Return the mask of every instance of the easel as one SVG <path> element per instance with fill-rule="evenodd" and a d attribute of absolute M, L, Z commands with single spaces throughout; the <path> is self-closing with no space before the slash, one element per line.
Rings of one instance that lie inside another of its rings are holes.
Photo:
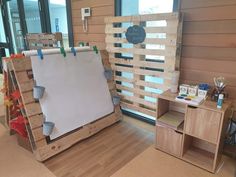
<path fill-rule="evenodd" d="M 12 74 L 14 78 L 8 85 L 14 85 L 20 90 L 21 96 L 20 101 L 24 106 L 22 113 L 28 120 L 28 124 L 26 124 L 29 140 L 33 152 L 35 156 L 38 161 L 43 161 L 67 149 L 79 141 L 89 137 L 120 120 L 122 118 L 120 109 L 120 105 L 115 106 L 115 111 L 111 114 L 88 124 L 78 128 L 77 130 L 65 135 L 57 140 L 50 142 L 47 141 L 47 137 L 44 136 L 42 130 L 42 125 L 44 120 L 43 115 L 40 104 L 34 101 L 32 89 L 33 91 L 34 82 L 32 72 L 31 59 L 27 57 L 21 57 L 23 58 L 11 59 L 5 59 L 7 64 L 7 69 L 8 75 Z M 116 89 L 114 84 L 113 79 L 108 81 L 109 90 L 111 94 L 116 94 Z M 101 56 L 102 54 L 104 68 L 110 68 L 110 64 L 105 59 L 106 53 L 102 51 Z M 14 79 L 16 82 L 12 82 Z"/>

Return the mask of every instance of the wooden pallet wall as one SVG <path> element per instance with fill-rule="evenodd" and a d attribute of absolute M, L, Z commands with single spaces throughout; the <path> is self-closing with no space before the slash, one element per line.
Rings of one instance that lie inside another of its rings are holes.
<path fill-rule="evenodd" d="M 228 85 L 226 89 L 231 97 L 234 101 L 234 105 L 236 108 L 236 9 L 236 0 L 181 0 L 181 7 L 180 11 L 184 13 L 183 44 L 182 48 L 181 69 L 181 83 L 192 83 L 207 82 L 213 84 L 213 77 L 218 76 L 224 76 L 228 81 Z"/>
<path fill-rule="evenodd" d="M 179 68 L 180 50 L 181 35 L 182 24 L 180 21 L 181 18 L 179 13 L 168 13 L 166 14 L 158 14 L 137 16 L 109 17 L 105 18 L 106 27 L 105 29 L 107 50 L 109 54 L 109 61 L 114 72 L 126 72 L 132 74 L 134 77 L 128 78 L 123 75 L 115 74 L 115 80 L 117 81 L 116 86 L 122 99 L 121 107 L 140 112 L 153 117 L 156 117 L 157 105 L 156 103 L 157 93 L 153 91 L 147 91 L 146 87 L 164 91 L 170 88 L 171 72 Z M 124 34 L 128 27 L 117 27 L 117 24 L 124 23 L 131 23 L 131 25 L 140 25 L 147 22 L 160 21 L 162 20 L 166 21 L 167 25 L 163 26 L 158 25 L 149 27 L 148 26 L 144 27 L 147 34 L 165 34 L 166 36 L 152 38 L 147 36 L 147 37 L 143 43 L 134 45 L 130 49 L 123 45 L 128 43 L 124 36 Z M 147 76 L 164 79 L 162 83 L 158 83 L 145 80 L 146 75 Z M 148 60 L 146 55 L 160 56 L 164 57 L 164 60 Z M 149 49 L 144 47 L 149 44 L 161 47 L 161 49 Z M 133 54 L 133 58 L 129 59 L 123 57 L 125 53 Z M 130 87 L 121 83 L 128 83 L 132 85 Z M 144 99 L 148 97 L 155 101 Z M 130 93 L 130 95 L 125 94 L 124 91 Z M 120 35 L 122 37 L 116 37 Z"/>
<path fill-rule="evenodd" d="M 180 0 L 180 12 L 185 13 L 184 18 L 183 40 L 181 64 L 181 82 L 191 83 L 208 82 L 212 83 L 212 77 L 222 75 L 229 79 L 229 86 L 227 89 L 231 97 L 236 100 L 235 72 L 236 60 L 236 51 L 235 53 L 236 39 L 236 14 L 236 0 Z M 105 29 L 103 20 L 105 16 L 111 16 L 115 8 L 113 0 L 72 0 L 73 26 L 76 45 L 79 40 L 84 40 L 90 42 L 95 42 L 101 49 L 105 48 Z M 89 27 L 91 31 L 87 34 L 81 32 L 82 28 L 81 27 L 82 23 L 80 17 L 79 8 L 89 6 L 95 11 L 95 15 L 89 22 Z M 236 106 L 236 101 L 234 101 L 234 105 Z M 102 12 L 99 11 L 105 8 Z"/>
<path fill-rule="evenodd" d="M 74 43 L 77 47 L 79 42 L 83 42 L 85 43 L 89 42 L 90 45 L 95 45 L 101 50 L 105 50 L 105 27 L 104 18 L 107 16 L 114 16 L 114 0 L 72 0 L 71 2 L 72 14 L 72 23 L 73 25 Z M 84 32 L 83 29 L 81 17 L 81 8 L 83 8 L 84 7 L 89 7 L 91 8 L 92 16 L 88 18 L 88 32 Z"/>

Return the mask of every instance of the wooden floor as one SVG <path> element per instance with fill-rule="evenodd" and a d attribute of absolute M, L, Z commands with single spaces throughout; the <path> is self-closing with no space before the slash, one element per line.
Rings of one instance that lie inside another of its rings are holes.
<path fill-rule="evenodd" d="M 153 144 L 154 140 L 154 126 L 149 125 L 132 119 L 125 116 L 124 120 L 112 126 L 107 128 L 101 132 L 90 138 L 79 143 L 68 150 L 52 158 L 45 162 L 45 165 L 58 177 L 109 177 L 143 151 Z"/>
<path fill-rule="evenodd" d="M 236 177 L 236 160 L 226 156 L 223 156 L 222 159 L 223 164 L 218 171 L 214 174 L 200 168 L 191 164 L 160 151 L 156 150 L 154 147 L 150 147 L 142 153 L 136 157 L 123 168 L 111 176 L 114 177 Z"/>

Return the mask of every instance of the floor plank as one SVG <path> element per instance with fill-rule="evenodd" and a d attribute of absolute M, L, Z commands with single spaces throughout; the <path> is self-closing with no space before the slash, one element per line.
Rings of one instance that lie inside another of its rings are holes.
<path fill-rule="evenodd" d="M 10 136 L 8 131 L 1 123 L 0 126 L 0 177 L 56 177 L 52 172 L 47 169 L 44 165 L 36 161 L 32 153 L 24 149 L 17 145 L 17 141 L 15 136 Z"/>
<path fill-rule="evenodd" d="M 74 146 L 68 150 L 52 158 L 45 162 L 45 165 L 58 177 L 109 177 L 130 161 L 135 157 L 146 149 L 153 144 L 154 140 L 154 126 L 149 125 L 127 117 L 125 117 L 124 120 L 112 126 L 107 128 L 94 136 L 79 143 Z"/>
<path fill-rule="evenodd" d="M 216 174 L 213 174 L 184 161 L 177 158 L 173 158 L 173 157 L 167 154 L 157 150 L 153 147 L 149 147 L 149 148 L 129 162 L 126 166 L 111 176 L 114 177 L 234 177 L 236 172 L 236 165 L 235 167 L 236 161 L 233 159 L 225 156 L 221 159 L 224 161 L 223 167 L 218 170 Z"/>

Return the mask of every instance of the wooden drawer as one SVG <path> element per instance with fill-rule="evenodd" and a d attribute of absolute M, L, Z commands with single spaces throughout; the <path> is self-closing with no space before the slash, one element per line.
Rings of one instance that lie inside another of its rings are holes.
<path fill-rule="evenodd" d="M 160 149 L 161 150 L 171 154 L 179 157 L 181 156 L 182 142 L 183 135 L 180 133 L 179 133 L 172 129 L 158 125 L 156 127 L 156 148 Z"/>
<path fill-rule="evenodd" d="M 212 143 L 217 143 L 221 120 L 221 113 L 200 108 L 190 107 L 190 105 L 187 109 L 185 127 L 185 132 L 188 134 L 204 140 L 208 141 Z"/>

